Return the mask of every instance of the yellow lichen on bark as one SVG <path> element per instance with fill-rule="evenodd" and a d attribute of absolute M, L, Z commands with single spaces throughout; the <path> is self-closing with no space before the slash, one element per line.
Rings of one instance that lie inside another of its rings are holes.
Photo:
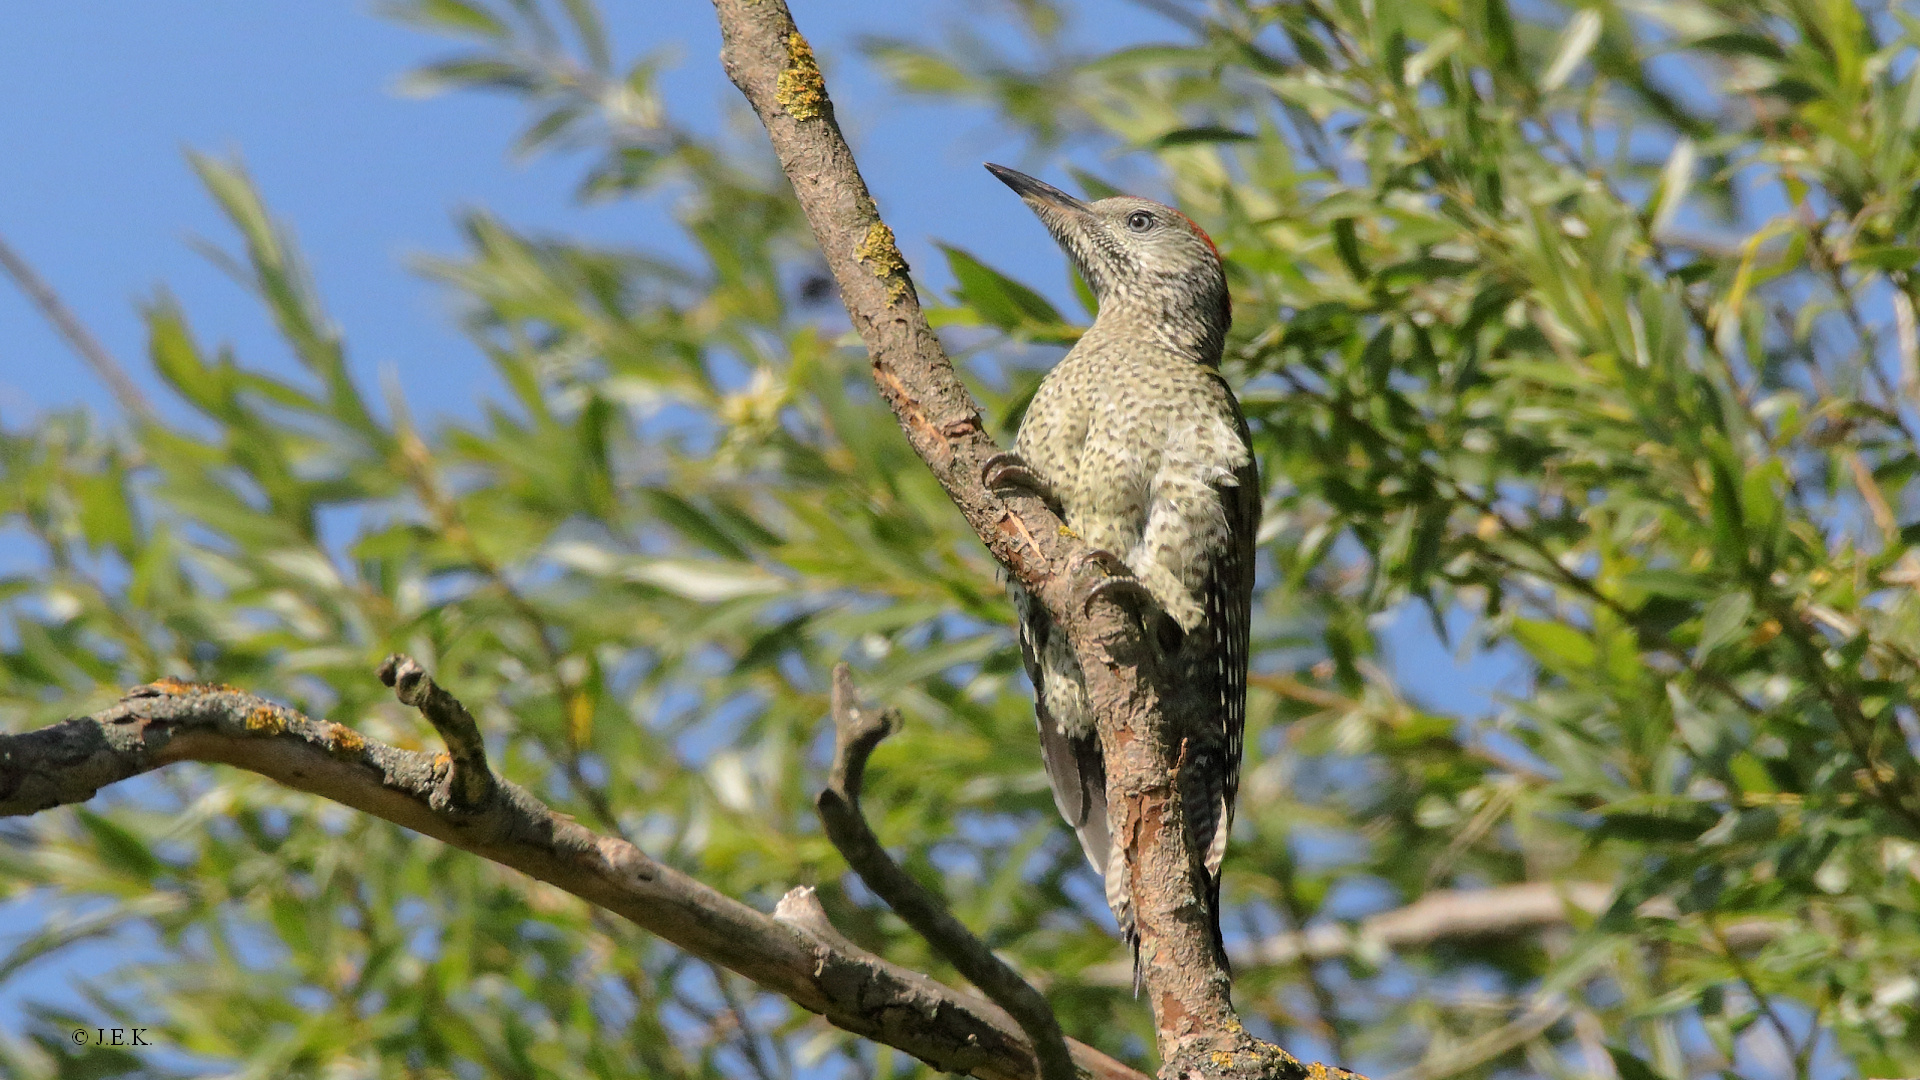
<path fill-rule="evenodd" d="M 150 691 L 149 696 L 180 696 L 198 693 L 218 692 L 241 693 L 238 689 L 229 685 L 213 683 L 193 683 L 166 676 L 135 689 Z"/>
<path fill-rule="evenodd" d="M 821 72 L 810 45 L 797 30 L 789 33 L 786 39 L 788 65 L 778 74 L 775 98 L 783 109 L 796 120 L 811 120 L 822 116 L 828 99 Z"/>
<path fill-rule="evenodd" d="M 250 711 L 246 717 L 244 723 L 247 730 L 252 733 L 266 735 L 278 735 L 286 730 L 286 720 L 274 709 L 264 706 L 259 706 Z"/>
<path fill-rule="evenodd" d="M 356 755 L 363 751 L 366 745 L 365 739 L 353 730 L 338 724 L 329 724 L 325 731 L 328 748 L 337 754 Z"/>
<path fill-rule="evenodd" d="M 875 277 L 887 281 L 889 302 L 897 303 L 907 298 L 910 288 L 907 281 L 908 266 L 898 249 L 894 234 L 884 222 L 875 220 L 870 226 L 865 237 L 856 250 L 858 260 L 867 265 Z"/>

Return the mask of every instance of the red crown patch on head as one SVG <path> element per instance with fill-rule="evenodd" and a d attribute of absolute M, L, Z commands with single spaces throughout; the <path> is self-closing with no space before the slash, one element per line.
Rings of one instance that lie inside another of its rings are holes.
<path fill-rule="evenodd" d="M 1172 210 L 1186 226 L 1212 250 L 1217 260 L 1221 257 L 1216 245 L 1208 233 L 1189 217 L 1176 209 Z"/>

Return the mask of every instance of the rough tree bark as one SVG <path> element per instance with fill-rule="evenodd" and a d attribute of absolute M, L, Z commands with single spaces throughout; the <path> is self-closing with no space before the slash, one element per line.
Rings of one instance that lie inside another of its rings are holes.
<path fill-rule="evenodd" d="M 1106 759 L 1110 829 L 1127 857 L 1146 996 L 1154 1012 L 1163 1077 L 1299 1077 L 1322 1071 L 1245 1032 L 1231 1004 L 1229 977 L 1215 958 L 1198 883 L 1200 863 L 1189 845 L 1175 782 L 1178 753 L 1162 711 L 1168 674 L 1158 669 L 1138 621 L 1110 601 L 1082 606 L 1091 581 L 1068 570 L 1088 548 L 1034 497 L 1003 498 L 985 488 L 979 470 L 997 449 L 981 422 L 978 410 L 925 318 L 892 232 L 881 218 L 837 123 L 818 63 L 783 0 L 714 0 L 723 36 L 722 65 L 760 118 L 838 285 L 849 316 L 868 349 L 875 381 L 913 447 L 990 550 L 1068 632 L 1085 673 Z"/>

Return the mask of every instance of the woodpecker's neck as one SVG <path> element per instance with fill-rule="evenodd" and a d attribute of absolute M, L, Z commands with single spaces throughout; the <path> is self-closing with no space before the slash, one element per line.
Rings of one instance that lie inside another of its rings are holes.
<path fill-rule="evenodd" d="M 1231 315 L 1224 280 L 1217 268 L 1212 268 L 1212 280 L 1172 279 L 1105 283 L 1109 286 L 1098 294 L 1099 308 L 1091 333 L 1116 340 L 1149 341 L 1195 362 L 1218 367 Z"/>

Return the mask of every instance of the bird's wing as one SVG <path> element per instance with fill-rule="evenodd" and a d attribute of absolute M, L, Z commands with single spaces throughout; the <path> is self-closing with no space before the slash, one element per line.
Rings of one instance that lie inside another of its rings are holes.
<path fill-rule="evenodd" d="M 1196 830 L 1199 839 L 1210 844 L 1204 855 L 1208 874 L 1217 881 L 1236 802 L 1243 753 L 1251 629 L 1251 605 L 1255 573 L 1255 546 L 1262 500 L 1257 464 L 1253 457 L 1249 427 L 1229 389 L 1228 394 L 1240 440 L 1248 452 L 1247 462 L 1235 472 L 1234 483 L 1215 486 L 1228 524 L 1228 541 L 1210 566 L 1204 587 L 1205 635 L 1203 643 L 1214 663 L 1210 669 L 1203 663 L 1197 676 L 1212 684 L 1207 690 L 1218 705 L 1217 714 L 1222 731 L 1218 813 L 1211 834 Z"/>
<path fill-rule="evenodd" d="M 1104 761 L 1097 735 L 1091 732 L 1079 737 L 1068 735 L 1060 729 L 1042 703 L 1036 709 L 1043 758 L 1057 806 L 1076 834 L 1088 861 L 1103 878 L 1108 872 L 1111 849 L 1104 784 Z"/>
<path fill-rule="evenodd" d="M 1054 628 L 1044 608 L 1015 583 L 1013 590 L 1019 617 L 1023 662 L 1035 689 L 1035 709 L 1043 760 L 1057 809 L 1076 834 L 1088 861 L 1099 874 L 1106 875 L 1111 848 L 1104 785 L 1104 762 L 1096 731 L 1075 736 L 1063 731 L 1047 707 L 1046 672 L 1041 658 L 1046 650 L 1059 644 L 1051 640 Z"/>

